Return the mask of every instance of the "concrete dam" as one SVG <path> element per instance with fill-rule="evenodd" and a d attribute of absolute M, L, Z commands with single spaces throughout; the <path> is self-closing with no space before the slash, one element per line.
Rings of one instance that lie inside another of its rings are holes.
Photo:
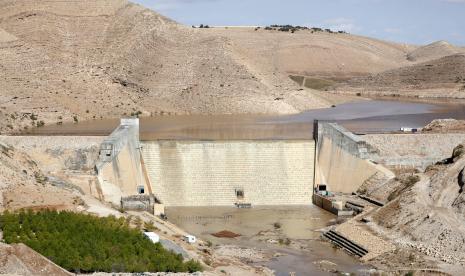
<path fill-rule="evenodd" d="M 314 141 L 148 141 L 142 143 L 142 153 L 154 193 L 166 206 L 231 206 L 235 204 L 272 205 L 307 204 L 311 201 L 314 171 Z"/>
<path fill-rule="evenodd" d="M 366 180 L 390 174 L 369 160 L 371 155 L 376 154 L 371 148 L 356 137 L 335 124 L 315 124 L 315 139 L 310 140 L 165 140 L 139 141 L 139 119 L 123 119 L 121 124 L 102 145 L 97 170 L 100 190 L 104 200 L 117 205 L 136 200 L 139 209 L 150 209 L 154 202 L 167 207 L 198 206 L 307 205 L 311 204 L 315 184 L 327 184 L 333 192 L 355 192 Z"/>

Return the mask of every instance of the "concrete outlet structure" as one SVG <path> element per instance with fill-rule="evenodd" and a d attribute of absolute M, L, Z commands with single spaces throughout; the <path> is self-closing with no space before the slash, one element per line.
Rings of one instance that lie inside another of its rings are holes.
<path fill-rule="evenodd" d="M 388 170 L 367 160 L 375 150 L 354 135 L 337 125 L 328 123 L 316 124 L 314 140 L 265 140 L 221 141 L 179 140 L 139 141 L 139 119 L 123 119 L 120 126 L 101 144 L 100 158 L 96 168 L 100 185 L 100 193 L 104 200 L 123 207 L 147 210 L 157 208 L 156 213 L 161 213 L 164 206 L 219 206 L 290 205 L 304 205 L 312 202 L 314 184 L 326 184 L 331 191 L 349 193 L 356 190 L 366 181 L 391 177 Z M 130 201 L 137 198 L 137 202 Z"/>

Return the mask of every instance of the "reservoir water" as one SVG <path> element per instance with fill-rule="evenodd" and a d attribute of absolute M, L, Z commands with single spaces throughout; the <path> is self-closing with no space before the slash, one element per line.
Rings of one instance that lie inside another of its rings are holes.
<path fill-rule="evenodd" d="M 465 119 L 465 102 L 443 102 L 433 103 L 407 102 L 388 100 L 364 100 L 364 101 L 342 104 L 332 108 L 313 110 L 292 115 L 188 115 L 147 117 L 141 118 L 141 139 L 146 140 L 180 139 L 193 140 L 236 140 L 259 139 L 312 139 L 313 120 L 335 121 L 356 133 L 369 133 L 398 131 L 401 127 L 410 127 L 419 128 L 433 120 L 446 118 Z M 119 119 L 83 121 L 77 124 L 49 125 L 31 130 L 26 134 L 33 135 L 108 135 L 119 123 Z"/>

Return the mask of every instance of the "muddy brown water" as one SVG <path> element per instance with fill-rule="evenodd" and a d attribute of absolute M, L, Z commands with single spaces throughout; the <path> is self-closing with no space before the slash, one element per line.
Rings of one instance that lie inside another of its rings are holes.
<path fill-rule="evenodd" d="M 313 110 L 293 115 L 276 116 L 264 115 L 200 115 L 164 116 L 141 118 L 141 140 L 179 139 L 222 140 L 273 139 L 312 139 L 313 121 L 318 120 L 338 122 L 350 130 L 359 133 L 371 133 L 396 131 L 403 127 L 420 128 L 435 119 L 446 118 L 465 119 L 465 103 L 444 102 L 432 103 L 395 101 L 391 100 L 371 100 L 342 104 L 332 108 Z M 118 119 L 85 121 L 77 124 L 51 125 L 33 129 L 25 134 L 32 135 L 107 135 L 120 124 Z"/>
<path fill-rule="evenodd" d="M 272 254 L 278 253 L 283 254 L 268 261 L 259 262 L 255 265 L 263 265 L 275 270 L 276 275 L 289 275 L 290 272 L 294 272 L 298 275 L 332 275 L 327 271 L 322 270 L 319 265 L 321 261 L 335 263 L 329 267 L 340 272 L 363 274 L 369 267 L 360 263 L 355 257 L 350 256 L 343 252 L 320 240 L 320 229 L 325 227 L 337 217 L 315 206 L 285 206 L 256 207 L 249 209 L 240 209 L 232 207 L 188 207 L 167 208 L 166 212 L 169 220 L 182 228 L 199 237 L 214 244 L 231 244 L 248 248 L 252 247 L 260 249 Z M 267 240 L 287 239 L 287 237 L 306 249 L 299 250 L 289 246 L 267 242 Z M 224 230 L 230 231 L 242 235 L 237 238 L 218 238 L 211 235 Z M 276 229 L 274 224 L 279 222 L 280 228 Z M 261 233 L 274 233 L 268 236 Z"/>

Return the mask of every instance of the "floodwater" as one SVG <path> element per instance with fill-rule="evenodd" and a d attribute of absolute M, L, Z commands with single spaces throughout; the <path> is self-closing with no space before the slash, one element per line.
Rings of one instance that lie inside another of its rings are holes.
<path fill-rule="evenodd" d="M 239 246 L 258 248 L 272 254 L 279 253 L 283 255 L 273 258 L 269 261 L 257 262 L 256 265 L 263 265 L 275 270 L 276 275 L 289 275 L 290 272 L 294 272 L 298 275 L 332 275 L 320 269 L 318 263 L 322 261 L 328 261 L 337 265 L 331 268 L 343 272 L 360 274 L 370 268 L 363 265 L 355 258 L 339 250 L 334 249 L 330 244 L 321 241 L 319 229 L 327 226 L 330 221 L 336 219 L 334 215 L 315 206 L 260 207 L 256 207 L 249 209 L 240 209 L 233 207 L 175 207 L 167 208 L 166 212 L 169 220 L 192 234 L 217 244 L 231 244 Z M 275 240 L 289 238 L 304 248 L 300 250 L 288 246 L 267 242 L 270 238 Z M 242 235 L 233 239 L 223 238 L 216 238 L 210 234 L 226 230 Z M 273 223 L 278 223 L 282 226 L 276 231 Z"/>
<path fill-rule="evenodd" d="M 441 102 L 435 103 L 407 102 L 388 100 L 375 100 L 342 104 L 332 108 L 313 110 L 293 115 L 274 116 L 266 115 L 198 115 L 164 116 L 141 118 L 141 139 L 146 140 L 180 139 L 209 140 L 285 139 L 312 139 L 313 125 L 313 120 L 332 121 L 337 122 L 352 131 L 358 133 L 373 133 L 397 131 L 402 127 L 411 127 L 418 128 L 423 126 L 435 119 L 448 118 L 465 119 L 465 102 Z M 30 130 L 29 135 L 108 135 L 119 123 L 118 119 L 85 121 L 77 124 L 51 125 Z"/>

